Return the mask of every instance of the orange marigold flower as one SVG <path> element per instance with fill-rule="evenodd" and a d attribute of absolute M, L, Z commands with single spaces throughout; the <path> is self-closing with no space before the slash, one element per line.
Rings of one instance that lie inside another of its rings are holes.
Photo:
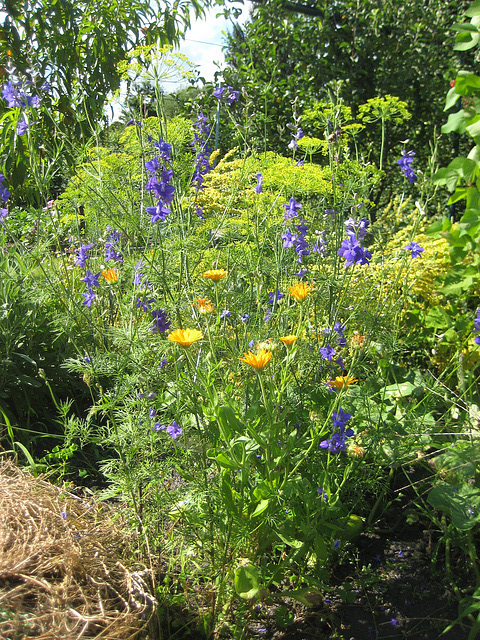
<path fill-rule="evenodd" d="M 299 282 L 289 287 L 289 294 L 294 297 L 297 302 L 302 302 L 310 293 L 313 288 L 313 284 L 308 285 L 303 282 Z"/>
<path fill-rule="evenodd" d="M 102 272 L 102 276 L 106 279 L 106 281 L 110 284 L 114 283 L 118 281 L 118 273 L 115 268 L 111 268 Z"/>
<path fill-rule="evenodd" d="M 351 339 L 350 344 L 352 348 L 362 348 L 364 345 L 366 338 L 362 335 L 357 332 L 354 332 L 354 334 Z"/>
<path fill-rule="evenodd" d="M 203 273 L 203 276 L 213 281 L 218 281 L 227 275 L 228 271 L 227 271 L 222 268 L 223 269 L 217 269 L 209 270 Z"/>
<path fill-rule="evenodd" d="M 338 389 L 348 389 L 349 386 L 359 381 L 350 376 L 338 376 L 334 380 L 330 380 L 327 384 L 331 389 L 334 387 Z"/>
<path fill-rule="evenodd" d="M 214 308 L 211 302 L 208 298 L 198 298 L 194 306 L 198 307 L 199 311 L 201 314 L 205 314 L 214 312 Z"/>
<path fill-rule="evenodd" d="M 194 329 L 176 329 L 169 334 L 168 337 L 169 340 L 178 344 L 183 347 L 187 348 L 191 346 L 194 342 L 201 340 L 203 338 L 203 334 L 201 331 Z"/>
<path fill-rule="evenodd" d="M 249 352 L 244 354 L 245 358 L 238 358 L 242 361 L 254 368 L 258 372 L 264 369 L 272 357 L 272 352 L 266 349 L 260 349 L 256 355 L 249 351 Z"/>
<path fill-rule="evenodd" d="M 285 344 L 285 345 L 290 346 L 298 339 L 298 337 L 294 335 L 291 334 L 283 337 L 280 337 L 279 340 Z"/>

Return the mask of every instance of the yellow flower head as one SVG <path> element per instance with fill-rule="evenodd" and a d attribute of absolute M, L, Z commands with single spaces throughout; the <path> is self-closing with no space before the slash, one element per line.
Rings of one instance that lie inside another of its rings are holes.
<path fill-rule="evenodd" d="M 102 276 L 106 279 L 106 281 L 110 284 L 114 283 L 118 281 L 118 273 L 115 268 L 111 268 L 102 272 Z"/>
<path fill-rule="evenodd" d="M 199 311 L 201 314 L 205 314 L 214 312 L 214 308 L 211 302 L 208 298 L 198 298 L 194 306 L 198 307 Z"/>
<path fill-rule="evenodd" d="M 272 352 L 265 349 L 260 349 L 256 355 L 249 351 L 249 352 L 244 354 L 245 358 L 238 358 L 242 361 L 254 368 L 258 372 L 262 371 L 268 363 L 272 357 Z"/>
<path fill-rule="evenodd" d="M 203 273 L 204 277 L 216 282 L 223 278 L 227 275 L 228 271 L 227 271 L 222 268 L 223 269 L 217 269 L 209 270 Z"/>
<path fill-rule="evenodd" d="M 303 282 L 299 282 L 289 287 L 289 294 L 294 297 L 297 302 L 302 302 L 310 293 L 313 288 L 313 284 L 308 285 Z"/>
<path fill-rule="evenodd" d="M 281 337 L 278 339 L 286 345 L 286 346 L 290 346 L 299 338 L 296 336 L 291 334 L 283 337 Z"/>
<path fill-rule="evenodd" d="M 335 386 L 335 388 L 340 389 L 348 389 L 349 386 L 359 381 L 350 376 L 339 376 L 334 379 L 329 381 L 328 384 L 332 390 Z"/>
<path fill-rule="evenodd" d="M 200 331 L 195 329 L 176 329 L 169 334 L 168 337 L 169 340 L 176 343 L 185 348 L 190 347 L 193 343 L 202 339 L 204 334 Z"/>

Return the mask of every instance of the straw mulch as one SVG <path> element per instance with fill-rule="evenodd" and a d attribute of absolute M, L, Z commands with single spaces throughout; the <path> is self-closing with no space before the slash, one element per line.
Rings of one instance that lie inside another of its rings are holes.
<path fill-rule="evenodd" d="M 145 638 L 147 625 L 152 628 L 154 602 L 146 587 L 147 572 L 130 572 L 121 561 L 125 542 L 121 540 L 122 524 L 113 518 L 112 511 L 83 498 L 78 497 L 41 479 L 21 471 L 10 462 L 0 459 L 0 638 L 7 640 L 36 639 L 54 639 L 71 640 L 83 638 L 113 640 Z"/>

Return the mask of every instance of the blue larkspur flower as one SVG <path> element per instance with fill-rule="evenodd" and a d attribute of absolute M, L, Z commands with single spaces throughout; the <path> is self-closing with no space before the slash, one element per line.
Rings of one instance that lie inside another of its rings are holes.
<path fill-rule="evenodd" d="M 226 102 L 228 106 L 230 106 L 239 99 L 240 95 L 240 91 L 238 90 L 233 89 L 233 87 L 229 86 L 227 87 L 228 93 L 228 97 L 227 95 Z"/>
<path fill-rule="evenodd" d="M 295 201 L 295 198 L 292 196 L 290 199 L 288 204 L 283 204 L 282 206 L 285 210 L 284 218 L 284 222 L 285 222 L 293 218 L 299 216 L 298 211 L 302 208 L 302 204 Z"/>
<path fill-rule="evenodd" d="M 348 267 L 356 264 L 360 265 L 369 264 L 369 260 L 372 258 L 371 254 L 359 241 L 353 234 L 350 234 L 347 239 L 343 240 L 340 247 L 337 252 L 339 256 L 343 257 L 346 261 L 345 267 L 348 268 Z"/>
<path fill-rule="evenodd" d="M 324 346 L 319 349 L 320 353 L 322 356 L 322 358 L 330 362 L 332 361 L 332 358 L 335 354 L 335 350 L 332 346 L 328 345 Z"/>
<path fill-rule="evenodd" d="M 7 202 L 7 201 L 11 194 L 7 187 L 2 184 L 5 180 L 5 178 L 4 174 L 0 173 L 0 201 Z"/>
<path fill-rule="evenodd" d="M 417 243 L 412 241 L 406 246 L 403 249 L 411 252 L 411 257 L 414 258 L 420 257 L 421 253 L 425 251 L 423 250 L 426 250 Z"/>
<path fill-rule="evenodd" d="M 83 292 L 82 294 L 85 298 L 85 299 L 82 303 L 82 305 L 86 305 L 89 309 L 90 308 L 92 303 L 96 296 L 91 288 L 90 289 L 89 287 L 88 292 Z"/>
<path fill-rule="evenodd" d="M 90 289 L 94 287 L 99 287 L 99 281 L 98 279 L 100 275 L 100 272 L 96 273 L 98 274 L 94 274 L 89 270 L 87 268 L 85 277 L 80 279 L 82 281 L 86 283 Z"/>
<path fill-rule="evenodd" d="M 283 248 L 293 248 L 295 243 L 297 239 L 297 235 L 292 233 L 288 227 L 285 232 L 281 235 L 283 242 Z"/>
<path fill-rule="evenodd" d="M 87 252 L 93 247 L 93 244 L 82 244 L 77 251 L 75 266 L 78 266 L 82 268 L 85 268 L 86 261 L 88 258 Z"/>
<path fill-rule="evenodd" d="M 416 155 L 414 151 L 411 150 L 407 152 L 404 150 L 402 150 L 402 157 L 396 161 L 399 166 L 400 166 L 401 170 L 404 175 L 408 179 L 410 183 L 414 183 L 417 177 L 413 169 L 412 165 L 414 156 Z"/>
<path fill-rule="evenodd" d="M 159 200 L 156 206 L 146 207 L 147 213 L 152 216 L 151 221 L 153 223 L 160 221 L 165 221 L 166 217 L 170 214 L 170 209 L 163 204 L 162 200 Z"/>
<path fill-rule="evenodd" d="M 111 229 L 110 225 L 107 225 L 107 231 L 108 235 L 105 243 L 106 252 L 105 259 L 107 262 L 111 260 L 121 263 L 123 263 L 123 257 L 120 251 L 116 251 L 119 244 L 121 235 L 121 231 Z"/>
<path fill-rule="evenodd" d="M 268 304 L 272 304 L 272 305 L 277 301 L 278 301 L 284 298 L 285 296 L 283 293 L 282 294 L 278 288 L 277 290 L 269 292 L 268 293 Z"/>
<path fill-rule="evenodd" d="M 167 433 L 174 439 L 175 439 L 180 436 L 183 432 L 182 428 L 178 425 L 176 421 L 174 420 L 171 425 L 169 425 L 166 429 Z"/>
<path fill-rule="evenodd" d="M 344 223 L 348 233 L 355 236 L 359 241 L 363 240 L 367 233 L 370 223 L 367 218 L 362 218 L 358 221 L 356 221 L 352 218 L 348 218 Z"/>
<path fill-rule="evenodd" d="M 213 92 L 213 96 L 219 100 L 221 99 L 223 94 L 226 90 L 226 87 L 220 86 L 218 88 L 217 86 Z"/>
<path fill-rule="evenodd" d="M 17 83 L 13 84 L 10 80 L 2 86 L 2 96 L 6 101 L 9 108 L 19 108 L 31 107 L 36 108 L 40 105 L 41 99 L 37 96 L 33 96 L 27 95 L 24 91 L 20 89 L 21 84 Z"/>
<path fill-rule="evenodd" d="M 154 146 L 158 149 L 160 153 L 160 157 L 167 162 L 170 163 L 171 161 L 172 145 L 160 138 L 159 141 L 154 143 Z"/>
<path fill-rule="evenodd" d="M 294 224 L 294 226 L 300 235 L 305 236 L 308 232 L 308 228 L 303 218 L 301 217 L 300 216 L 299 224 Z"/>
<path fill-rule="evenodd" d="M 153 175 L 147 182 L 145 189 L 151 191 L 164 204 L 168 204 L 172 202 L 174 198 L 175 191 L 175 187 L 169 184 L 167 179 L 163 179 L 159 182 L 156 175 Z"/>
<path fill-rule="evenodd" d="M 352 415 L 346 412 L 340 407 L 338 411 L 333 411 L 332 415 L 333 421 L 333 431 L 332 435 L 329 439 L 325 440 L 320 443 L 320 448 L 327 449 L 333 453 L 337 453 L 341 451 L 345 451 L 347 448 L 346 438 L 354 436 L 354 431 L 350 428 L 346 428 L 346 422 L 352 418 Z"/>
<path fill-rule="evenodd" d="M 195 153 L 195 166 L 192 177 L 192 183 L 195 187 L 197 192 L 201 189 L 203 189 L 204 175 L 209 172 L 212 168 L 209 161 L 212 151 L 210 144 L 211 130 L 211 126 L 203 113 L 200 113 L 193 123 L 194 140 L 191 144 Z"/>
<path fill-rule="evenodd" d="M 303 235 L 298 234 L 297 239 L 295 245 L 295 250 L 298 256 L 298 260 L 301 264 L 303 257 L 309 255 L 310 253 L 309 245 Z"/>
<path fill-rule="evenodd" d="M 476 312 L 476 316 L 474 320 L 474 330 L 476 331 L 480 331 L 480 309 L 477 309 Z"/>
<path fill-rule="evenodd" d="M 153 301 L 154 303 L 154 298 L 147 299 L 147 297 L 146 296 L 142 297 L 137 296 L 136 303 L 136 307 L 138 308 L 142 308 L 143 312 L 148 312 L 151 308 Z"/>
<path fill-rule="evenodd" d="M 17 123 L 16 131 L 17 135 L 21 136 L 25 134 L 27 131 L 30 125 L 26 122 L 24 120 L 20 119 Z"/>
<path fill-rule="evenodd" d="M 157 309 L 152 312 L 153 325 L 151 327 L 151 331 L 154 333 L 167 331 L 171 325 L 171 321 L 166 311 L 162 309 Z"/>
<path fill-rule="evenodd" d="M 157 171 L 158 170 L 160 165 L 159 160 L 157 155 L 155 155 L 151 160 L 146 162 L 145 165 L 145 169 L 149 172 L 153 173 Z"/>

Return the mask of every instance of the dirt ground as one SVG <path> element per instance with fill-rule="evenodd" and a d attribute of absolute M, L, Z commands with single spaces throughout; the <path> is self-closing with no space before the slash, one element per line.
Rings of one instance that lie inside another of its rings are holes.
<path fill-rule="evenodd" d="M 284 629 L 280 629 L 275 618 L 275 609 L 265 607 L 263 614 L 259 611 L 259 621 L 251 626 L 251 637 L 271 638 L 275 640 L 374 640 L 378 639 L 403 640 L 467 640 L 469 629 L 458 625 L 442 636 L 441 632 L 458 616 L 457 601 L 445 576 L 442 551 L 434 563 L 432 559 L 435 543 L 434 532 L 422 526 L 422 521 L 412 526 L 404 526 L 402 530 L 394 534 L 370 532 L 362 535 L 350 548 L 350 560 L 346 557 L 335 566 L 332 572 L 332 579 L 336 588 L 330 597 L 325 598 L 321 606 L 314 608 L 309 608 L 286 602 L 285 607 L 295 614 L 295 622 Z"/>

